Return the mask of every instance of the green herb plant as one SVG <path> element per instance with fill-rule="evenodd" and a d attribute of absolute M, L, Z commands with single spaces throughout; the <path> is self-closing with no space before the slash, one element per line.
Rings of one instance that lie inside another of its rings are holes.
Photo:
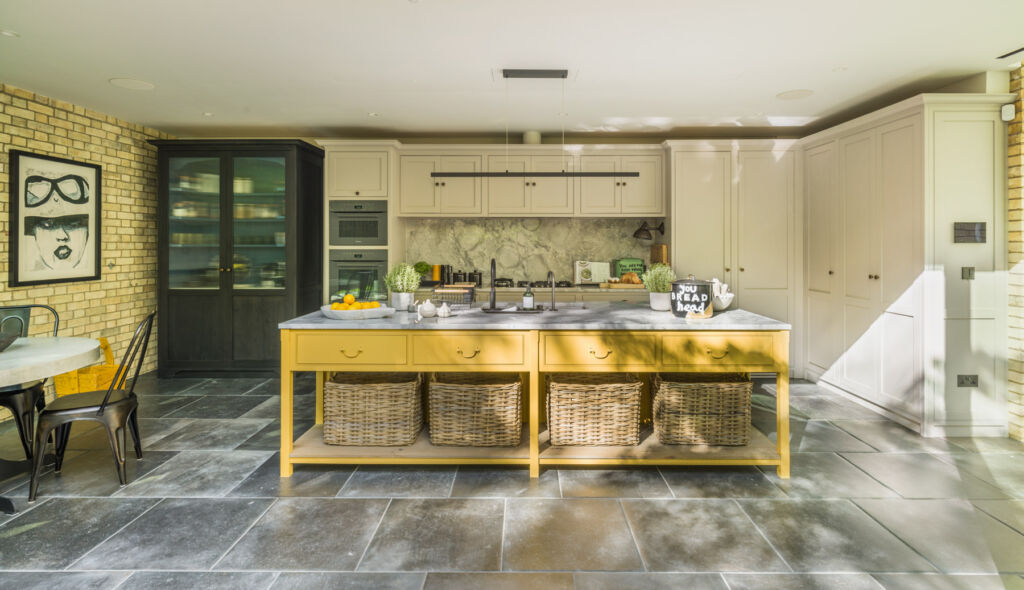
<path fill-rule="evenodd" d="M 649 292 L 656 293 L 667 293 L 671 291 L 672 287 L 672 282 L 676 280 L 676 275 L 673 270 L 669 265 L 661 263 L 657 263 L 650 266 L 648 270 L 642 274 L 641 279 L 645 287 Z"/>
<path fill-rule="evenodd" d="M 394 266 L 385 278 L 385 283 L 390 292 L 397 293 L 409 293 L 413 292 L 419 287 L 422 276 L 411 264 L 402 263 Z"/>

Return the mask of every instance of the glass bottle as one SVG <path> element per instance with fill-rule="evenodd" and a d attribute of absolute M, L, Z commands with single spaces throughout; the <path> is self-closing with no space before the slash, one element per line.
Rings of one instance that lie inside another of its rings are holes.
<path fill-rule="evenodd" d="M 532 291 L 532 288 L 528 285 L 523 295 L 523 310 L 530 310 L 534 309 L 534 295 Z"/>

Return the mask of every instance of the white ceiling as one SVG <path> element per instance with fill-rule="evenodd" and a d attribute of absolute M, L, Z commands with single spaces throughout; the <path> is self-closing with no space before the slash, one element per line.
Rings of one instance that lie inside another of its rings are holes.
<path fill-rule="evenodd" d="M 0 81 L 181 136 L 503 133 L 507 116 L 513 134 L 527 129 L 612 132 L 671 134 L 687 127 L 722 126 L 739 135 L 767 127 L 810 127 L 874 103 L 929 90 L 980 71 L 1007 69 L 1024 54 L 997 61 L 996 56 L 1024 46 L 1024 0 L 503 0 L 2 0 L 0 28 L 17 32 L 21 37 L 0 36 Z M 566 68 L 565 113 L 561 118 L 562 81 L 510 80 L 507 87 L 497 71 L 503 68 Z M 138 78 L 157 85 L 152 91 L 124 90 L 107 83 L 114 77 Z M 808 99 L 779 100 L 776 94 L 797 88 L 815 91 Z"/>

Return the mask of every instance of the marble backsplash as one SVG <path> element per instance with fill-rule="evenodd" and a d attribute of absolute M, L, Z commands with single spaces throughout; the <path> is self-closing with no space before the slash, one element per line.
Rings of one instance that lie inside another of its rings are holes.
<path fill-rule="evenodd" d="M 455 270 L 482 270 L 485 282 L 489 279 L 489 264 L 492 257 L 496 259 L 497 275 L 518 280 L 544 280 L 549 269 L 554 271 L 556 280 L 572 280 L 574 260 L 609 261 L 620 258 L 640 258 L 649 263 L 651 241 L 633 238 L 632 234 L 640 227 L 643 219 L 587 218 L 467 218 L 463 219 L 406 219 L 406 240 L 405 261 L 412 263 L 423 261 L 433 264 L 451 264 Z M 653 219 L 647 220 L 655 225 L 662 221 Z M 654 232 L 660 242 L 664 238 Z"/>

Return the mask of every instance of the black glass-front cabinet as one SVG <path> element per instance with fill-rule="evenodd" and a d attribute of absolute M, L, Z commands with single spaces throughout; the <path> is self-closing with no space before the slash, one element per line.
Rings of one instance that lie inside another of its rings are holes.
<path fill-rule="evenodd" d="M 159 324 L 158 328 L 159 372 L 163 377 L 185 372 L 278 370 L 280 347 L 278 322 L 318 309 L 322 292 L 323 150 L 298 140 L 153 140 L 159 151 L 159 196 L 158 219 L 159 241 Z"/>

